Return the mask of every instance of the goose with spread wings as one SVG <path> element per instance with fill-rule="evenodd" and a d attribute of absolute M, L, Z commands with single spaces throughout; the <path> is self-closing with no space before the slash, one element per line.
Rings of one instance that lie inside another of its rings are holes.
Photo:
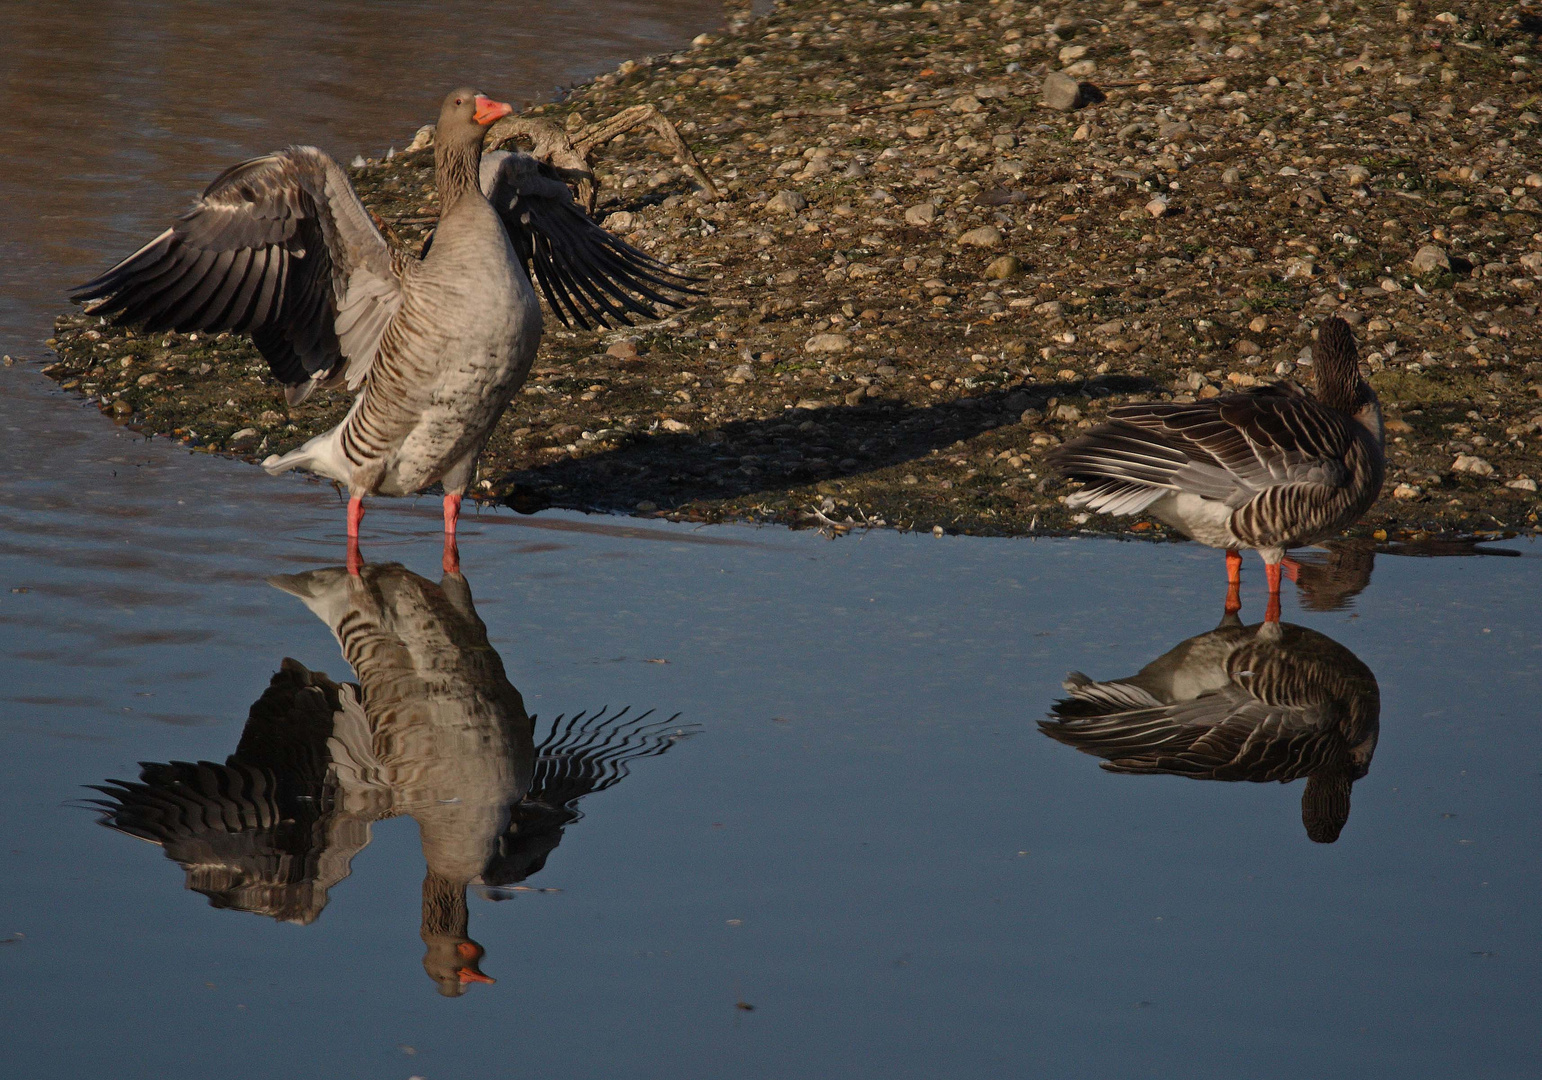
<path fill-rule="evenodd" d="M 1379 734 L 1380 691 L 1372 671 L 1344 646 L 1310 629 L 1270 620 L 1248 628 L 1230 611 L 1215 630 L 1185 640 L 1129 678 L 1101 683 L 1072 671 L 1063 685 L 1069 694 L 1039 726 L 1046 735 L 1102 760 L 1104 770 L 1133 774 L 1165 774 L 1220 781 L 1288 782 L 1307 777 L 1302 799 L 1303 823 L 1311 840 L 1328 844 L 1337 839 L 1349 816 L 1351 785 L 1367 774 Z"/>
<path fill-rule="evenodd" d="M 434 169 L 441 213 L 435 232 L 419 258 L 389 246 L 336 161 L 314 147 L 296 146 L 236 165 L 216 179 L 190 211 L 148 244 L 72 294 L 91 311 L 155 331 L 229 331 L 249 335 L 294 405 L 320 386 L 359 391 L 347 416 L 338 426 L 263 464 L 273 474 L 300 467 L 348 485 L 348 535 L 356 541 L 365 495 L 405 495 L 442 483 L 446 538 L 454 536 L 462 498 L 480 451 L 529 371 L 542 334 L 542 315 L 532 278 L 561 322 L 586 328 L 655 317 L 658 305 L 678 307 L 694 281 L 596 226 L 578 207 L 557 171 L 522 152 L 482 152 L 486 128 L 512 108 L 465 87 L 446 96 L 436 127 Z"/>
<path fill-rule="evenodd" d="M 1056 450 L 1049 460 L 1065 477 L 1087 485 L 1068 498 L 1067 506 L 1120 515 L 1148 512 L 1203 544 L 1227 550 L 1228 579 L 1236 592 L 1243 548 L 1260 551 L 1269 581 L 1271 618 L 1277 619 L 1281 566 L 1286 550 L 1332 537 L 1361 517 L 1376 500 L 1384 480 L 1383 425 L 1378 399 L 1359 371 L 1352 332 L 1345 321 L 1333 316 L 1322 323 L 1313 350 L 1314 394 L 1288 381 L 1199 402 L 1138 404 L 1110 409 L 1109 422 Z"/>

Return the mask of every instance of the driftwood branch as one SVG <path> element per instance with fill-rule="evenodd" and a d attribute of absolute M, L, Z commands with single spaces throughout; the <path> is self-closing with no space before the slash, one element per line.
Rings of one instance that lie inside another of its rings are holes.
<path fill-rule="evenodd" d="M 488 133 L 488 148 L 494 148 L 511 138 L 522 138 L 531 141 L 533 155 L 563 171 L 576 188 L 578 200 L 591 215 L 598 195 L 590 160 L 595 151 L 618 136 L 639 128 L 649 128 L 670 147 L 676 161 L 700 187 L 707 199 L 715 201 L 723 197 L 671 121 L 650 103 L 627 108 L 606 120 L 590 124 L 570 132 L 546 120 L 516 116 L 499 120 Z"/>

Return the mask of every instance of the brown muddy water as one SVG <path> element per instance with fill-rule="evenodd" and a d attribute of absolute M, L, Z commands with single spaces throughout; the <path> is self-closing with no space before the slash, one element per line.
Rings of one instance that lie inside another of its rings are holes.
<path fill-rule="evenodd" d="M 1221 556 L 1192 546 L 803 532 L 488 511 L 464 526 L 464 578 L 441 578 L 434 500 L 376 501 L 359 584 L 340 573 L 342 508 L 331 488 L 137 438 L 18 366 L 0 370 L 0 1057 L 7 1075 L 34 1077 L 911 1077 L 1536 1076 L 1542 911 L 1541 549 L 1527 541 L 1434 550 L 1345 548 L 1317 555 L 1285 598 L 1284 627 L 1261 631 L 1262 573 L 1247 565 L 1241 622 L 1224 622 Z M 227 162 L 288 141 L 313 141 L 344 157 L 400 145 L 448 84 L 469 81 L 513 99 L 685 41 L 720 18 L 711 4 L 13 5 L 5 38 L 4 351 L 34 355 L 66 286 L 148 233 Z M 1173 725 L 1211 719 L 1224 762 Z"/>

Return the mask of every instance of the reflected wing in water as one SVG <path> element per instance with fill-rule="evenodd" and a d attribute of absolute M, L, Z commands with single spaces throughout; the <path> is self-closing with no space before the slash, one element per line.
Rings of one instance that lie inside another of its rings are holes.
<path fill-rule="evenodd" d="M 1058 702 L 1040 728 L 1052 738 L 1102 759 L 1104 769 L 1122 773 L 1167 774 L 1221 781 L 1286 782 L 1306 777 L 1302 821 L 1314 842 L 1334 842 L 1348 819 L 1351 784 L 1367 773 L 1379 732 L 1379 691 L 1373 673 L 1347 649 L 1319 633 L 1296 625 L 1263 623 L 1249 628 L 1230 616 L 1215 631 L 1186 640 L 1127 680 L 1100 683 L 1073 672 L 1064 684 L 1070 696 Z"/>
<path fill-rule="evenodd" d="M 368 822 L 340 811 L 327 745 L 343 687 L 287 658 L 260 699 L 253 705 L 238 748 L 223 764 L 208 762 L 143 763 L 139 782 L 111 780 L 95 788 L 107 797 L 91 801 L 106 826 L 156 844 L 185 869 L 187 888 L 203 893 L 215 907 L 246 911 L 304 925 L 315 920 L 327 903 L 329 888 L 348 874 L 351 858 L 369 842 Z"/>
<path fill-rule="evenodd" d="M 678 715 L 655 721 L 651 710 L 629 718 L 627 708 L 608 716 L 603 709 L 593 714 L 579 713 L 570 718 L 556 717 L 536 748 L 535 778 L 528 796 L 514 810 L 508 831 L 500 838 L 497 851 L 482 877 L 484 884 L 495 887 L 517 884 L 542 869 L 551 851 L 560 843 L 565 829 L 583 816 L 576 806 L 584 797 L 615 785 L 629 774 L 631 762 L 663 754 L 680 740 L 696 733 L 697 728 L 677 725 Z M 487 894 L 492 899 L 507 898 L 493 887 Z"/>

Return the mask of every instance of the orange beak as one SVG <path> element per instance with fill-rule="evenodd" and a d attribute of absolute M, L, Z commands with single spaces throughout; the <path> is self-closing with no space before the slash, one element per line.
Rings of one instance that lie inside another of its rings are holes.
<path fill-rule="evenodd" d="M 475 98 L 476 111 L 473 117 L 477 123 L 484 126 L 489 125 L 500 118 L 511 114 L 514 110 L 510 104 L 496 101 L 480 95 Z"/>

